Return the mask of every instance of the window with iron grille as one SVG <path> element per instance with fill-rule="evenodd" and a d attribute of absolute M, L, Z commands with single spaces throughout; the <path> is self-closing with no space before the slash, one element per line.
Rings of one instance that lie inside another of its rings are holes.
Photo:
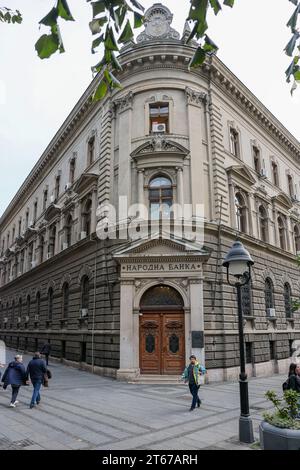
<path fill-rule="evenodd" d="M 266 310 L 272 308 L 274 308 L 274 291 L 272 279 L 268 278 L 265 280 L 265 306 Z"/>
<path fill-rule="evenodd" d="M 68 316 L 69 310 L 69 287 L 68 283 L 65 283 L 63 287 L 63 317 L 65 320 Z"/>
<path fill-rule="evenodd" d="M 252 294 L 251 285 L 249 281 L 248 283 L 243 286 L 242 286 L 241 290 L 242 296 L 242 310 L 243 316 L 251 316 L 252 314 Z"/>
<path fill-rule="evenodd" d="M 284 298 L 285 314 L 287 318 L 291 318 L 292 314 L 292 305 L 291 292 L 291 288 L 289 284 L 287 283 L 285 283 L 284 288 Z"/>

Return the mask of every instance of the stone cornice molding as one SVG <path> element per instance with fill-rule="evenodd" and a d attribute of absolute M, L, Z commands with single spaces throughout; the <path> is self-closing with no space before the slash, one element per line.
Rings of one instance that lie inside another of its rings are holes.
<path fill-rule="evenodd" d="M 131 91 L 119 99 L 114 100 L 115 109 L 120 113 L 127 111 L 133 108 L 133 103 L 134 95 L 132 91 Z"/>

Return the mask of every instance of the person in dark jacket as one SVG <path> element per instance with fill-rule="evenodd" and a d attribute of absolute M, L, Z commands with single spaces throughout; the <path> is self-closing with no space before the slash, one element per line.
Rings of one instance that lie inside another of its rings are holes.
<path fill-rule="evenodd" d="M 299 364 L 294 363 L 290 364 L 289 372 L 288 387 L 289 390 L 294 390 L 300 393 L 300 364 Z"/>
<path fill-rule="evenodd" d="M 11 402 L 9 406 L 15 408 L 18 403 L 17 398 L 19 391 L 21 386 L 26 384 L 26 373 L 25 368 L 22 362 L 23 360 L 21 355 L 15 355 L 14 361 L 10 362 L 8 366 L 3 375 L 2 382 L 4 383 L 3 388 L 6 389 L 8 385 L 11 385 L 12 393 Z"/>
<path fill-rule="evenodd" d="M 44 355 L 46 360 L 46 364 L 48 367 L 49 356 L 51 351 L 51 347 L 50 342 L 48 342 L 44 344 L 40 352 L 40 353 Z"/>
<path fill-rule="evenodd" d="M 44 380 L 47 370 L 45 362 L 41 359 L 41 355 L 39 352 L 35 352 L 33 359 L 29 363 L 27 367 L 26 378 L 30 378 L 34 389 L 30 405 L 30 408 L 33 408 L 36 404 L 38 405 L 41 399 L 40 394 L 40 390 Z"/>
<path fill-rule="evenodd" d="M 200 407 L 201 401 L 198 395 L 199 387 L 200 389 L 199 379 L 200 375 L 204 375 L 206 372 L 206 368 L 199 363 L 195 355 L 190 355 L 190 363 L 185 369 L 182 375 L 184 382 L 189 384 L 190 392 L 192 396 L 192 403 L 190 408 L 190 412 L 194 410 L 196 406 Z"/>

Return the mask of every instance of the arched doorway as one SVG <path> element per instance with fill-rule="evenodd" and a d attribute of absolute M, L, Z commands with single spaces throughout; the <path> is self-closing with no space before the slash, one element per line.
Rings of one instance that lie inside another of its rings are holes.
<path fill-rule="evenodd" d="M 140 321 L 139 325 L 140 337 L 140 370 L 141 374 L 177 375 L 182 373 L 185 363 L 185 341 L 183 300 L 181 296 L 174 288 L 164 285 L 157 285 L 147 290 L 142 297 L 140 304 Z"/>

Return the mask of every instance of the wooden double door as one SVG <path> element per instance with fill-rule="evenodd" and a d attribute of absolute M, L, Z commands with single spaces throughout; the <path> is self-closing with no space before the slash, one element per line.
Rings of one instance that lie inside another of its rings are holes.
<path fill-rule="evenodd" d="M 182 310 L 172 312 L 168 311 L 142 312 L 140 319 L 140 368 L 141 374 L 177 375 L 182 373 L 185 365 L 185 344 L 184 313 Z"/>

